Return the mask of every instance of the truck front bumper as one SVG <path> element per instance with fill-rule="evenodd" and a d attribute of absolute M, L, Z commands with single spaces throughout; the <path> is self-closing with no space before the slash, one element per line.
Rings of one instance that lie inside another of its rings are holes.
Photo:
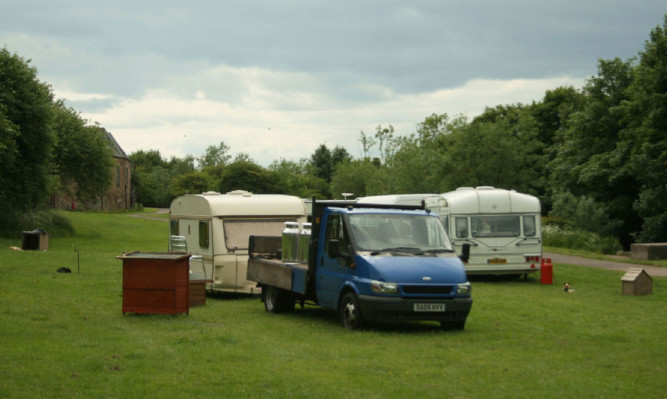
<path fill-rule="evenodd" d="M 470 311 L 473 302 L 471 297 L 463 298 L 429 299 L 406 299 L 398 297 L 386 297 L 359 295 L 358 299 L 362 317 L 367 320 L 401 320 L 424 321 L 465 321 Z M 415 311 L 415 304 L 445 304 L 445 310 L 428 312 Z"/>

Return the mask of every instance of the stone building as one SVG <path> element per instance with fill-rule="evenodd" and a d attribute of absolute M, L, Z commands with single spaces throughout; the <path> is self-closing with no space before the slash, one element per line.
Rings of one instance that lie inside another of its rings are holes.
<path fill-rule="evenodd" d="M 51 206 L 56 209 L 113 211 L 130 209 L 133 205 L 133 201 L 131 181 L 132 177 L 132 166 L 129 158 L 110 132 L 104 130 L 108 142 L 111 148 L 114 161 L 112 176 L 113 181 L 111 186 L 108 191 L 99 196 L 98 200 L 92 201 L 82 201 L 65 192 L 51 196 Z"/>

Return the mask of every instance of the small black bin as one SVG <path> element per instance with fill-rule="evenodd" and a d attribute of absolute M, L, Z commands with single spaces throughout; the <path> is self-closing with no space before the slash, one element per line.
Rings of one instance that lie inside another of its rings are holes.
<path fill-rule="evenodd" d="M 43 230 L 34 230 L 32 231 L 23 231 L 22 240 L 22 250 L 48 250 L 48 234 Z"/>

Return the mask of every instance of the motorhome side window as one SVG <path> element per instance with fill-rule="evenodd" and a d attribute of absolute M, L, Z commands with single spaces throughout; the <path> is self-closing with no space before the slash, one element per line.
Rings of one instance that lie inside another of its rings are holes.
<path fill-rule="evenodd" d="M 456 233 L 457 238 L 464 238 L 468 237 L 468 228 L 467 217 L 456 217 L 455 219 Z"/>
<path fill-rule="evenodd" d="M 180 235 L 179 232 L 179 219 L 171 219 L 170 222 L 170 235 Z"/>
<path fill-rule="evenodd" d="M 200 220 L 199 223 L 199 247 L 203 249 L 207 249 L 209 246 L 209 221 L 207 220 Z"/>
<path fill-rule="evenodd" d="M 524 236 L 529 237 L 534 237 L 536 234 L 536 223 L 534 214 L 529 216 L 523 216 L 523 220 Z"/>
<path fill-rule="evenodd" d="M 449 232 L 449 221 L 447 216 L 440 216 L 440 219 L 446 232 Z"/>

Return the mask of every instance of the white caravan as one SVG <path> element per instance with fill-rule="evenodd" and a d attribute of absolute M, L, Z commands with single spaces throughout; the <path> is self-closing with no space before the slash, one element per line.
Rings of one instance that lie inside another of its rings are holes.
<path fill-rule="evenodd" d="M 170 233 L 169 247 L 170 251 L 185 251 L 194 254 L 193 258 L 202 261 L 191 261 L 191 272 L 199 274 L 210 281 L 207 285 L 208 290 L 242 293 L 259 293 L 256 282 L 246 280 L 249 236 L 280 236 L 286 221 L 306 222 L 306 209 L 302 200 L 298 197 L 283 195 L 255 194 L 239 190 L 224 194 L 209 192 L 201 194 L 179 196 L 172 201 L 170 209 Z"/>
<path fill-rule="evenodd" d="M 536 197 L 511 190 L 499 189 L 487 186 L 475 187 L 462 187 L 454 191 L 441 194 L 415 194 L 376 196 L 359 198 L 358 202 L 392 204 L 412 204 L 417 205 L 424 201 L 427 208 L 439 214 L 456 252 L 463 259 L 467 274 L 525 274 L 540 271 L 542 255 L 540 216 L 540 203 Z"/>

